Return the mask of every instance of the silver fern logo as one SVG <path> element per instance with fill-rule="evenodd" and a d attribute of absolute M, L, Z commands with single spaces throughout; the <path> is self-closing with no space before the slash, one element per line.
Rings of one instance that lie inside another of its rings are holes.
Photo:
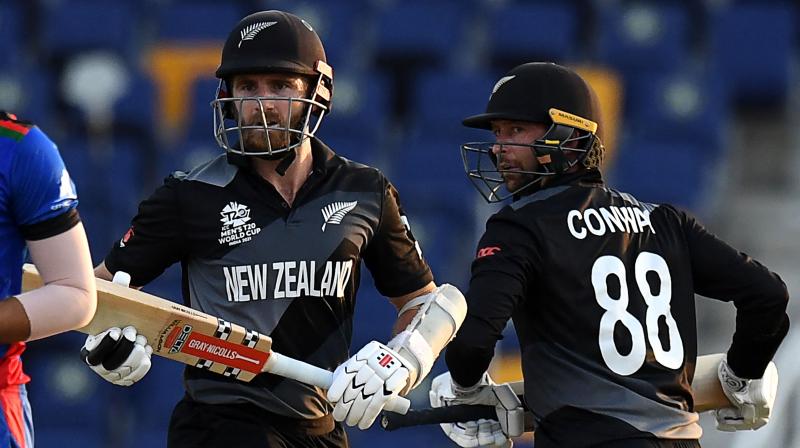
<path fill-rule="evenodd" d="M 254 23 L 242 29 L 240 33 L 241 38 L 238 47 L 240 48 L 243 42 L 247 40 L 253 40 L 259 32 L 263 31 L 263 30 L 276 24 L 276 21 L 272 21 L 268 22 L 260 22 Z"/>
<path fill-rule="evenodd" d="M 340 224 L 345 215 L 354 209 L 357 204 L 357 200 L 352 202 L 334 202 L 324 207 L 321 211 L 325 222 L 322 226 L 322 231 L 324 232 L 327 225 L 332 224 L 336 225 Z"/>
<path fill-rule="evenodd" d="M 506 76 L 501 78 L 495 85 L 490 96 L 495 94 L 504 84 L 512 80 L 517 75 L 512 75 L 510 76 Z"/>

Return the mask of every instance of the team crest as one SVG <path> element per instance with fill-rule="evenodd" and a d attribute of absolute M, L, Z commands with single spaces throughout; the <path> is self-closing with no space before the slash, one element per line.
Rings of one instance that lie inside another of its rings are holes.
<path fill-rule="evenodd" d="M 254 23 L 246 27 L 240 31 L 240 36 L 241 38 L 238 47 L 240 48 L 244 41 L 253 40 L 256 36 L 259 33 L 265 29 L 270 27 L 276 24 L 276 21 L 271 21 L 269 22 L 262 22 Z"/>
<path fill-rule="evenodd" d="M 324 220 L 322 227 L 322 231 L 324 232 L 328 224 L 339 225 L 347 213 L 353 210 L 357 206 L 357 201 L 350 202 L 335 202 L 328 205 L 321 209 Z"/>
<path fill-rule="evenodd" d="M 256 223 L 251 222 L 250 211 L 249 207 L 234 201 L 226 205 L 220 213 L 222 225 L 219 241 L 219 244 L 225 244 L 232 246 L 246 242 L 251 240 L 253 236 L 257 235 L 261 230 Z"/>

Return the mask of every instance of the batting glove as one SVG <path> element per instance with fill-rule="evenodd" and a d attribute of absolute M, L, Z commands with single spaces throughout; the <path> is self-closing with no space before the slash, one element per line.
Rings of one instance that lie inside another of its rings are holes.
<path fill-rule="evenodd" d="M 453 382 L 449 372 L 445 372 L 433 380 L 429 395 L 432 407 L 438 407 L 465 404 L 490 405 L 495 407 L 497 414 L 497 420 L 487 420 L 483 419 L 469 422 L 439 424 L 448 437 L 461 447 L 510 447 L 514 445 L 509 437 L 516 437 L 522 434 L 524 429 L 524 410 L 520 401 L 508 384 L 496 385 L 486 372 L 477 385 L 468 388 L 464 388 Z"/>
<path fill-rule="evenodd" d="M 778 373 L 775 364 L 771 361 L 761 379 L 747 379 L 738 377 L 732 370 L 724 357 L 718 368 L 718 374 L 723 391 L 734 407 L 723 408 L 715 411 L 718 430 L 725 431 L 756 430 L 767 424 L 775 401 L 778 384 Z"/>
<path fill-rule="evenodd" d="M 387 403 L 405 387 L 409 378 L 409 371 L 404 360 L 393 350 L 376 341 L 372 341 L 334 371 L 332 384 L 326 396 L 334 406 L 333 416 L 335 420 L 353 426 L 357 425 L 362 430 L 369 428 Z"/>
<path fill-rule="evenodd" d="M 129 386 L 140 380 L 149 371 L 151 364 L 152 347 L 148 344 L 144 336 L 137 334 L 136 328 L 129 326 L 122 329 L 114 327 L 96 335 L 89 335 L 81 351 L 81 357 L 90 367 L 94 371 L 104 379 L 116 385 Z"/>

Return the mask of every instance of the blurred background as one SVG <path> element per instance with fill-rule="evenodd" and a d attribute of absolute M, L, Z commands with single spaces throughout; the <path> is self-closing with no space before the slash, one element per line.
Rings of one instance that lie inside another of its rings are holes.
<path fill-rule="evenodd" d="M 598 91 L 605 117 L 607 157 L 605 172 L 610 184 L 648 202 L 671 202 L 691 210 L 714 232 L 781 274 L 795 296 L 800 286 L 799 248 L 800 136 L 798 132 L 798 3 L 785 1 L 449 0 L 188 1 L 184 0 L 3 0 L 0 4 L 0 107 L 38 123 L 57 143 L 77 186 L 95 263 L 126 230 L 138 204 L 174 169 L 187 170 L 221 152 L 213 139 L 211 102 L 218 83 L 213 77 L 225 36 L 242 16 L 263 9 L 284 9 L 304 17 L 320 33 L 336 77 L 332 115 L 324 120 L 318 136 L 343 156 L 381 168 L 397 186 L 413 229 L 439 281 L 467 287 L 469 265 L 486 218 L 495 210 L 483 203 L 464 175 L 458 144 L 490 135 L 461 127 L 460 118 L 483 111 L 493 84 L 510 67 L 533 60 L 550 60 L 577 68 Z M 182 394 L 181 365 L 157 358 L 147 378 L 127 390 L 106 384 L 78 361 L 84 336 L 74 333 L 30 344 L 26 360 L 38 447 L 162 447 L 172 407 Z M 770 425 L 754 433 L 732 435 L 715 431 L 713 417 L 703 416 L 705 447 L 800 447 L 800 360 L 800 337 L 794 328 L 777 356 L 782 385 Z M 395 313 L 364 275 L 358 301 L 354 347 L 373 339 L 386 340 Z M 733 306 L 698 298 L 699 353 L 726 351 L 733 331 Z M 438 426 L 387 433 L 350 431 L 353 446 L 450 446 Z M 509 328 L 492 369 L 497 381 L 520 378 L 515 333 Z M 145 290 L 180 301 L 179 272 L 174 267 Z M 417 406 L 427 405 L 427 383 L 412 394 Z M 517 446 L 533 446 L 530 437 L 520 439 Z M 444 371 L 440 361 L 429 378 Z M 790 312 L 798 316 L 796 300 Z"/>

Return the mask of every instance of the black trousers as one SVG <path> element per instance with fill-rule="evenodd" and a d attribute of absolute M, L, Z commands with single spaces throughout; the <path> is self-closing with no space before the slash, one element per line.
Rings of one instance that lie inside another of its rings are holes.
<path fill-rule="evenodd" d="M 171 417 L 168 434 L 168 448 L 200 448 L 204 447 L 225 448 L 288 448 L 292 447 L 311 448 L 345 448 L 349 446 L 346 434 L 341 424 L 334 421 L 331 415 L 315 420 L 298 420 L 270 413 L 252 404 L 237 404 L 215 405 L 198 403 L 185 396 L 176 406 Z"/>
<path fill-rule="evenodd" d="M 698 440 L 672 440 L 652 438 L 635 438 L 590 445 L 586 447 L 597 448 L 700 448 L 701 446 Z M 551 440 L 537 433 L 534 439 L 535 441 L 534 448 L 569 448 L 563 445 L 555 443 Z"/>
<path fill-rule="evenodd" d="M 550 414 L 540 422 L 534 434 L 535 448 L 700 448 L 699 440 L 691 439 L 658 439 L 652 434 L 640 431 L 624 421 L 611 417 L 572 407 L 564 407 Z"/>

